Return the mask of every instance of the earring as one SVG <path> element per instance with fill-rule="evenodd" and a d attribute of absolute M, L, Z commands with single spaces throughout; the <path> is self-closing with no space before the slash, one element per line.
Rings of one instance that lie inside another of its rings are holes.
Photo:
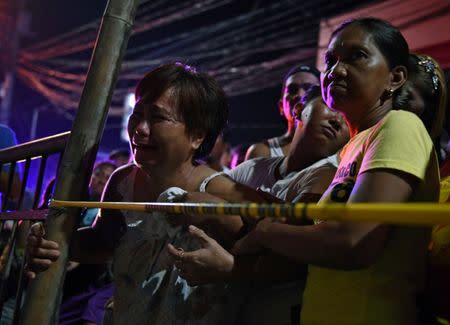
<path fill-rule="evenodd" d="M 390 89 L 385 90 L 380 99 L 380 105 L 383 105 L 387 99 L 392 98 L 394 91 L 392 88 L 388 88 Z"/>

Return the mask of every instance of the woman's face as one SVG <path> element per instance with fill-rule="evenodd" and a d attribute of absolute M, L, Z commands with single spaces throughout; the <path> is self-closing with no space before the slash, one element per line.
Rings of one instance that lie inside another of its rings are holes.
<path fill-rule="evenodd" d="M 322 156 L 328 156 L 333 154 L 339 150 L 350 139 L 348 126 L 343 117 L 339 112 L 333 111 L 328 108 L 323 101 L 322 98 L 316 98 L 308 103 L 302 110 L 301 117 L 303 124 L 302 130 L 304 139 L 311 143 L 313 149 L 320 151 Z"/>
<path fill-rule="evenodd" d="M 157 164 L 174 165 L 191 159 L 194 152 L 197 147 L 197 142 L 193 140 L 186 132 L 185 124 L 181 120 L 179 116 L 178 111 L 173 105 L 170 99 L 172 93 L 171 89 L 167 89 L 154 103 L 145 102 L 145 98 L 137 102 L 133 112 L 128 123 L 128 130 L 132 152 L 135 164 L 142 167 L 150 167 Z"/>
<path fill-rule="evenodd" d="M 114 171 L 113 167 L 108 165 L 104 165 L 94 170 L 90 180 L 89 189 L 91 199 L 99 199 L 101 196 L 103 192 L 105 186 L 111 175 Z"/>
<path fill-rule="evenodd" d="M 380 100 L 387 89 L 390 89 L 391 74 L 386 60 L 377 47 L 370 34 L 363 29 L 357 26 L 349 26 L 336 35 L 331 41 L 325 56 L 325 69 L 321 75 L 321 83 L 323 99 L 330 108 L 340 111 L 350 120 L 358 119 L 363 116 L 370 110 L 380 104 Z"/>
<path fill-rule="evenodd" d="M 283 90 L 283 95 L 280 101 L 280 111 L 285 117 L 288 121 L 292 120 L 294 115 L 293 114 L 295 104 L 299 102 L 301 98 L 311 86 L 315 85 L 319 85 L 319 81 L 316 76 L 311 73 L 307 72 L 299 72 L 289 76 L 286 80 Z"/>
<path fill-rule="evenodd" d="M 408 80 L 403 87 L 404 87 L 408 97 L 408 110 L 420 117 L 425 110 L 425 99 L 423 88 L 417 81 L 415 83 L 410 80 Z"/>

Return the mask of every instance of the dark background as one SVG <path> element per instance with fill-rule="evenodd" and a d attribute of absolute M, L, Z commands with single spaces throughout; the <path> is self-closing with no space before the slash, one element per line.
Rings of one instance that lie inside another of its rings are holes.
<path fill-rule="evenodd" d="M 282 80 L 284 73 L 279 72 L 273 76 L 272 85 L 241 95 L 229 97 L 231 141 L 233 145 L 258 141 L 284 132 L 285 125 L 278 112 L 277 103 L 280 93 Z M 106 0 L 26 0 L 25 7 L 31 18 L 28 35 L 23 36 L 20 41 L 20 46 L 24 49 L 34 44 L 100 18 L 106 6 Z M 278 1 L 233 1 L 219 9 L 155 29 L 148 33 L 131 38 L 129 47 L 159 40 L 183 30 L 193 30 L 199 27 L 222 21 L 243 13 L 276 3 Z M 34 111 L 38 108 L 46 105 L 48 98 L 30 88 L 18 77 L 15 85 L 10 126 L 16 131 L 19 142 L 25 142 L 30 140 L 31 125 Z M 298 13 L 298 25 L 308 19 L 308 26 L 301 31 L 311 37 L 317 38 L 320 19 L 325 17 L 321 15 L 321 6 L 327 4 L 326 16 L 338 14 L 375 1 L 341 1 L 335 4 L 318 1 L 305 0 L 301 1 L 282 1 L 287 11 L 297 5 L 309 5 L 310 10 Z M 75 111 L 50 108 L 39 110 L 35 139 L 70 130 Z M 110 116 L 106 125 L 101 145 L 100 152 L 106 153 L 115 148 L 126 146 L 119 136 L 121 121 L 120 117 Z M 273 51 L 265 54 L 255 54 L 240 64 L 247 65 L 274 59 L 284 53 Z M 201 68 L 208 63 L 193 61 L 188 57 L 182 57 L 188 62 Z M 299 58 L 299 62 L 314 64 L 316 58 Z M 90 52 L 79 56 L 90 56 Z M 293 21 L 293 29 L 297 23 Z"/>

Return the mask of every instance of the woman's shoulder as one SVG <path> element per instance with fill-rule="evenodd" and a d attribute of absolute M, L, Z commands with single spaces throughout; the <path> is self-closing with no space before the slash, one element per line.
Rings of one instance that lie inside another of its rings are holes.
<path fill-rule="evenodd" d="M 133 175 L 137 172 L 138 168 L 136 165 L 132 164 L 128 164 L 118 168 L 111 174 L 110 178 L 110 182 L 113 181 L 117 182 L 125 179 Z"/>
<path fill-rule="evenodd" d="M 425 144 L 428 146 L 432 144 L 428 132 L 419 117 L 415 114 L 411 112 L 402 110 L 391 110 L 387 115 L 369 130 L 369 139 L 374 139 L 380 137 L 386 138 L 387 136 L 392 141 L 396 140 L 401 141 L 411 141 L 421 139 L 420 142 Z"/>
<path fill-rule="evenodd" d="M 194 182 L 190 190 L 193 191 L 205 192 L 207 188 L 209 189 L 209 184 L 214 184 L 214 188 L 220 189 L 220 188 L 229 186 L 235 182 L 229 177 L 229 175 L 224 172 L 219 172 L 205 165 L 201 165 L 197 167 L 197 171 Z"/>
<path fill-rule="evenodd" d="M 246 153 L 245 160 L 253 159 L 259 157 L 270 157 L 270 148 L 268 143 L 264 141 L 252 144 L 248 149 Z"/>
<path fill-rule="evenodd" d="M 411 112 L 403 110 L 391 110 L 387 115 L 384 120 L 382 124 L 390 126 L 391 125 L 413 126 L 417 128 L 426 132 L 426 130 L 420 118 L 415 114 Z"/>
<path fill-rule="evenodd" d="M 118 193 L 122 195 L 125 194 L 122 192 L 129 190 L 130 186 L 134 181 L 136 174 L 138 171 L 138 167 L 133 164 L 129 164 L 120 167 L 113 172 L 110 177 L 106 186 L 108 190 L 108 192 L 113 193 Z"/>
<path fill-rule="evenodd" d="M 207 179 L 213 177 L 213 178 L 218 177 L 226 177 L 227 179 L 228 175 L 224 172 L 222 171 L 218 171 L 214 169 L 213 169 L 206 165 L 199 165 L 198 167 L 197 165 L 197 170 L 195 178 L 195 183 L 199 184 L 203 182 Z"/>

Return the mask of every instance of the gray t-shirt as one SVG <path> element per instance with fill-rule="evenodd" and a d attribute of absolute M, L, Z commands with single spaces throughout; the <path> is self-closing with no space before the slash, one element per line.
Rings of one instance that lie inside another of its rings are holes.
<path fill-rule="evenodd" d="M 196 324 L 234 324 L 239 305 L 240 291 L 225 284 L 211 284 L 191 287 L 179 275 L 173 260 L 167 251 L 166 246 L 170 243 L 187 251 L 199 249 L 199 245 L 189 234 L 185 227 L 171 225 L 165 215 L 157 212 L 147 213 L 132 211 L 122 211 L 127 225 L 127 230 L 120 240 L 114 254 L 114 262 L 113 266 L 115 287 L 114 300 L 114 324 L 142 325 L 149 324 L 181 324 L 185 325 Z M 124 201 L 133 201 L 133 186 L 137 168 L 132 171 L 118 186 L 118 191 L 122 196 Z M 169 195 L 167 201 L 171 200 Z"/>

